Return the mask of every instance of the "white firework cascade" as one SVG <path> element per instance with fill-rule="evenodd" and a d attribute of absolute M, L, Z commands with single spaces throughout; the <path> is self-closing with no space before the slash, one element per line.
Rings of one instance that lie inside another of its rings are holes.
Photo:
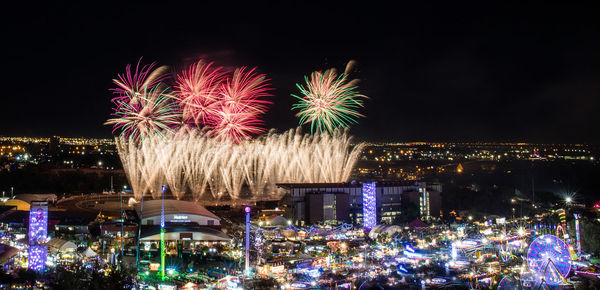
<path fill-rule="evenodd" d="M 124 138 L 116 138 L 120 158 L 136 198 L 140 199 L 143 193 L 151 193 L 154 198 L 160 198 L 162 185 L 167 185 L 175 198 L 180 199 L 185 197 L 186 193 L 191 193 L 193 200 L 230 198 L 237 199 L 245 195 L 257 198 L 280 198 L 282 193 L 275 184 L 283 183 L 347 182 L 363 147 L 362 143 L 351 145 L 351 138 L 346 131 L 337 130 L 331 134 L 325 133 L 310 135 L 304 134 L 298 129 L 292 129 L 282 133 L 271 132 L 254 140 L 245 141 L 239 144 L 222 142 L 198 130 L 184 129 L 165 135 L 151 135 L 137 143 L 129 142 Z"/>

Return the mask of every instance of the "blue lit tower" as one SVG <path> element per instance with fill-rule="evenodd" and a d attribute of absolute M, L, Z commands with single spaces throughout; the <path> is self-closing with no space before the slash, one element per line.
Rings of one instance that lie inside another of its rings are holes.
<path fill-rule="evenodd" d="M 165 227 L 164 206 L 164 197 L 166 189 L 166 188 L 163 184 L 162 189 L 162 200 L 161 209 L 160 236 L 161 242 L 160 240 L 161 261 L 161 269 L 160 267 L 161 275 L 161 279 L 164 280 L 165 278 Z"/>
<path fill-rule="evenodd" d="M 246 219 L 245 226 L 245 275 L 249 276 L 250 274 L 249 256 L 250 238 L 250 216 L 251 208 L 247 205 L 244 209 Z"/>
<path fill-rule="evenodd" d="M 377 221 L 376 210 L 376 182 L 364 182 L 362 185 L 363 207 L 363 229 L 367 230 L 371 230 L 375 226 Z"/>
<path fill-rule="evenodd" d="M 46 244 L 47 238 L 48 214 L 48 203 L 44 201 L 32 201 L 30 206 L 29 229 L 29 240 L 28 263 L 28 267 L 33 270 L 40 272 L 44 271 L 47 257 L 47 248 Z"/>

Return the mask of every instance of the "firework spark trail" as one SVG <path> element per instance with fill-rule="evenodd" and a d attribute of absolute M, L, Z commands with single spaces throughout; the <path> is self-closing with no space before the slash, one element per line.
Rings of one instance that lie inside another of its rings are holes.
<path fill-rule="evenodd" d="M 306 86 L 299 84 L 296 85 L 301 92 L 300 96 L 293 94 L 291 95 L 299 101 L 291 107 L 300 111 L 296 114 L 300 119 L 300 125 L 310 124 L 311 132 L 331 132 L 338 127 L 347 128 L 349 125 L 357 123 L 357 118 L 365 116 L 356 111 L 363 106 L 363 102 L 362 98 L 367 98 L 357 91 L 357 86 L 358 80 L 354 80 L 348 81 L 348 75 L 355 62 L 352 61 L 348 63 L 345 73 L 338 75 L 335 69 L 330 69 L 323 72 L 318 71 L 311 73 L 310 77 L 305 77 Z"/>
<path fill-rule="evenodd" d="M 228 196 L 234 200 L 248 193 L 256 197 L 280 197 L 281 191 L 276 187 L 276 183 L 307 182 L 343 182 L 347 181 L 363 147 L 362 143 L 352 146 L 351 139 L 346 133 L 336 129 L 331 135 L 326 133 L 311 135 L 304 134 L 299 130 L 292 130 L 279 134 L 272 132 L 253 141 L 245 141 L 240 144 L 223 143 L 208 136 L 204 132 L 187 131 L 182 128 L 179 132 L 163 135 L 154 135 L 135 144 L 122 137 L 116 139 L 118 145 L 119 153 L 136 198 L 140 198 L 142 193 L 150 192 L 154 198 L 160 197 L 160 186 L 166 183 L 177 199 L 185 198 L 185 193 L 191 193 L 194 200 L 206 198 L 207 191 L 211 193 L 211 198 L 218 199 Z"/>

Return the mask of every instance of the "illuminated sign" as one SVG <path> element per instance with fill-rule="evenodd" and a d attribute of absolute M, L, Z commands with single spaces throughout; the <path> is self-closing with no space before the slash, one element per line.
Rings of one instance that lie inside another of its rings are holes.
<path fill-rule="evenodd" d="M 187 215 L 175 215 L 172 217 L 176 220 L 187 220 L 189 219 Z"/>

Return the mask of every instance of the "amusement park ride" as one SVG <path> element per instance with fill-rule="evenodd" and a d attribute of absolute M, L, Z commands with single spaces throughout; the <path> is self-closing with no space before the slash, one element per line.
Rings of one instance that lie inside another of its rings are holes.
<path fill-rule="evenodd" d="M 530 232 L 535 238 L 531 243 L 525 257 L 528 271 L 524 267 L 519 279 L 514 275 L 505 275 L 498 285 L 497 289 L 542 289 L 559 287 L 570 284 L 567 278 L 571 270 L 574 261 L 580 260 L 581 252 L 579 214 L 574 214 L 575 221 L 576 243 L 575 248 L 567 231 L 566 212 L 563 208 L 555 212 L 558 213 L 560 224 L 553 227 L 540 228 L 538 232 L 534 231 Z M 504 249 L 500 243 L 500 251 L 503 262 L 509 258 L 507 253 L 510 249 Z M 547 229 L 552 230 L 556 230 L 554 235 Z M 535 234 L 546 233 L 535 237 Z"/>

